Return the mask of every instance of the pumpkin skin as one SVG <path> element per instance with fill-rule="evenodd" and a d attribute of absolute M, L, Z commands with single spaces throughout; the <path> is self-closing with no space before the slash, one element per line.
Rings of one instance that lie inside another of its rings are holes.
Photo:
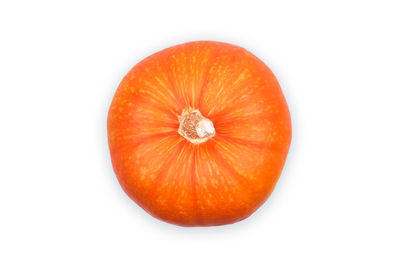
<path fill-rule="evenodd" d="M 264 203 L 274 188 L 283 168 L 291 141 L 291 126 L 289 110 L 277 80 L 269 68 L 259 59 L 243 48 L 229 44 L 211 41 L 197 41 L 174 46 L 153 54 L 134 66 L 121 82 L 114 96 L 108 115 L 108 138 L 113 168 L 120 184 L 129 197 L 154 217 L 170 223 L 182 226 L 213 226 L 233 223 L 245 219 Z M 206 141 L 197 144 L 193 143 L 178 132 L 180 125 L 180 118 L 184 112 L 196 110 L 213 124 L 214 128 L 213 136 L 208 136 Z"/>

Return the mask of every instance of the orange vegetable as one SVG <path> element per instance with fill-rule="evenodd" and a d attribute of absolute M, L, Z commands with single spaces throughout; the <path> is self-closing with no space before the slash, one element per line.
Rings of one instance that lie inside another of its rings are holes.
<path fill-rule="evenodd" d="M 163 50 L 148 57 L 136 65 L 123 79 L 113 99 L 108 116 L 108 137 L 113 168 L 123 189 L 140 206 L 156 218 L 182 226 L 208 226 L 234 223 L 251 215 L 270 195 L 279 177 L 285 162 L 291 139 L 291 129 L 290 116 L 286 102 L 276 78 L 265 64 L 245 49 L 230 44 L 208 41 L 201 41 L 182 44 Z"/>

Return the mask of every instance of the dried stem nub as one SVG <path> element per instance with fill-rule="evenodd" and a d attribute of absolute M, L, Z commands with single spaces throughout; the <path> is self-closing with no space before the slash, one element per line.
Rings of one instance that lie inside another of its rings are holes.
<path fill-rule="evenodd" d="M 202 115 L 199 110 L 189 109 L 185 109 L 179 117 L 179 121 L 180 125 L 179 126 L 178 133 L 191 142 L 195 144 L 199 144 L 204 142 L 212 138 L 215 134 L 215 130 L 212 121 Z"/>

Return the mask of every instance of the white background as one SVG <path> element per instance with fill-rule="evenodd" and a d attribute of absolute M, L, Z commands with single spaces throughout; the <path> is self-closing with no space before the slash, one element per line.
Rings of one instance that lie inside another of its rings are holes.
<path fill-rule="evenodd" d="M 203 1 L 142 1 L 0 1 L 0 266 L 349 266 L 400 266 L 400 257 L 400 9 L 398 1 Z M 120 81 L 133 65 L 154 52 L 179 43 L 195 40 L 214 40 L 228 42 L 245 47 L 268 64 L 280 81 L 291 111 L 293 124 L 293 140 L 286 166 L 274 192 L 266 204 L 248 219 L 234 225 L 208 228 L 182 228 L 156 220 L 142 210 L 123 193 L 112 170 L 106 139 L 106 116 L 113 95 Z"/>

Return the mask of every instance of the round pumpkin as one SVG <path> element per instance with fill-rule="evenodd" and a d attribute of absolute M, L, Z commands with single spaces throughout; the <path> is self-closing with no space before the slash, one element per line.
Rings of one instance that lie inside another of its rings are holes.
<path fill-rule="evenodd" d="M 180 226 L 208 226 L 230 224 L 246 218 L 262 205 L 273 190 L 283 168 L 291 141 L 291 127 L 290 116 L 286 102 L 277 80 L 269 68 L 260 60 L 245 49 L 231 44 L 209 41 L 197 41 L 174 46 L 153 54 L 134 66 L 121 82 L 114 96 L 108 115 L 108 139 L 113 167 L 119 182 L 128 196 L 154 217 Z"/>

